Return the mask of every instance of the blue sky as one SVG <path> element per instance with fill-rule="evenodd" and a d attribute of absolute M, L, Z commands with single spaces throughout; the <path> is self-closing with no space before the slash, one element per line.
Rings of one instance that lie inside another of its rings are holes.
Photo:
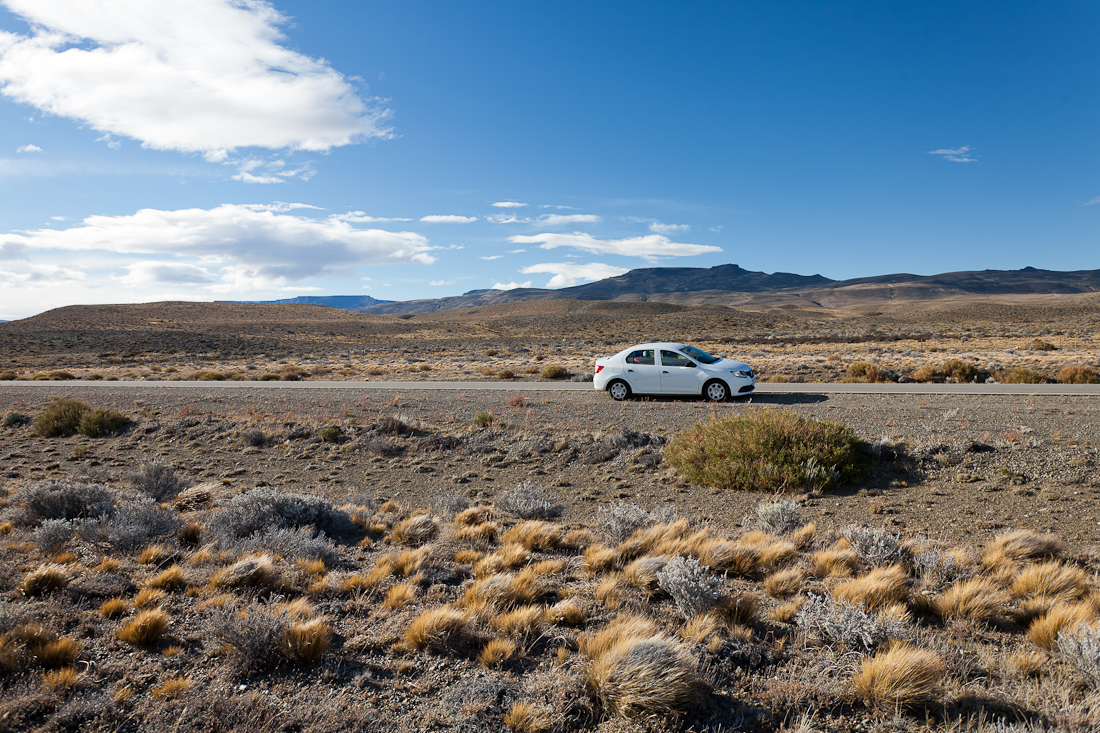
<path fill-rule="evenodd" d="M 1035 267 L 1060 270 L 1100 268 L 1095 234 L 1100 217 L 1098 47 L 1100 10 L 1094 3 L 668 2 L 367 2 L 223 0 L 153 3 L 142 0 L 0 0 L 0 319 L 18 318 L 67 304 L 176 300 L 258 300 L 309 294 L 365 294 L 389 300 L 448 296 L 479 288 L 579 284 L 640 267 L 736 264 L 751 270 L 817 273 L 837 279 L 892 273 Z"/>

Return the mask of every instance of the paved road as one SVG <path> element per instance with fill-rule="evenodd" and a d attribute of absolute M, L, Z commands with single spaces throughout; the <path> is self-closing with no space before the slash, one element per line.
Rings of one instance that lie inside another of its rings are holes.
<path fill-rule="evenodd" d="M 298 382 L 268 381 L 75 381 L 0 381 L 0 390 L 7 388 L 99 389 L 112 388 L 173 389 L 215 389 L 238 390 L 242 389 L 417 390 L 486 390 L 531 392 L 540 391 L 592 391 L 592 383 L 562 382 L 507 382 L 375 381 L 302 381 Z M 1054 384 L 1032 385 L 1002 384 L 907 384 L 793 383 L 788 384 L 761 383 L 756 386 L 759 394 L 795 393 L 810 394 L 920 394 L 1100 396 L 1100 385 L 1066 385 Z"/>

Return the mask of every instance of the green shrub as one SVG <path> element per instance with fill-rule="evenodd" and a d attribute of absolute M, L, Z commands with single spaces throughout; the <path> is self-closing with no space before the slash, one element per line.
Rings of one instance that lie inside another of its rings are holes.
<path fill-rule="evenodd" d="M 1051 382 L 1050 378 L 1046 375 L 1040 372 L 1022 367 L 1016 367 L 994 373 L 995 380 L 1000 383 L 1011 384 L 1037 384 Z"/>
<path fill-rule="evenodd" d="M 1100 374 L 1094 369 L 1087 367 L 1078 365 L 1064 367 L 1059 373 L 1057 379 L 1059 383 L 1066 384 L 1096 384 L 1100 383 Z"/>
<path fill-rule="evenodd" d="M 568 370 L 563 365 L 552 364 L 543 368 L 540 375 L 545 379 L 557 380 L 567 378 L 569 374 Z"/>
<path fill-rule="evenodd" d="M 515 373 L 509 369 L 505 369 L 498 372 L 496 376 L 500 379 L 515 379 Z"/>
<path fill-rule="evenodd" d="M 930 382 L 950 378 L 962 383 L 974 382 L 978 375 L 977 368 L 973 365 L 958 359 L 950 359 L 936 366 L 924 365 L 917 369 L 911 376 L 916 382 Z"/>
<path fill-rule="evenodd" d="M 132 421 L 128 417 L 116 411 L 104 408 L 97 408 L 89 412 L 84 413 L 80 419 L 78 432 L 90 437 L 98 437 L 116 432 L 127 426 Z"/>
<path fill-rule="evenodd" d="M 495 417 L 490 413 L 482 411 L 476 414 L 472 420 L 472 424 L 476 427 L 481 428 L 487 427 L 493 424 Z"/>
<path fill-rule="evenodd" d="M 890 381 L 887 376 L 886 372 L 876 365 L 872 363 L 863 361 L 857 361 L 848 366 L 843 382 L 870 383 L 878 383 Z"/>
<path fill-rule="evenodd" d="M 318 437 L 320 437 L 323 442 L 338 442 L 342 434 L 342 433 L 339 427 L 332 426 L 323 428 L 317 432 Z"/>
<path fill-rule="evenodd" d="M 202 381 L 222 381 L 226 380 L 226 376 L 222 373 L 208 370 L 194 372 L 187 378 L 191 380 Z"/>
<path fill-rule="evenodd" d="M 57 396 L 50 399 L 45 408 L 34 421 L 32 430 L 33 434 L 42 437 L 55 437 L 71 435 L 79 430 L 81 418 L 92 408 L 84 402 L 69 397 Z"/>
<path fill-rule="evenodd" d="M 25 423 L 25 422 L 29 422 L 29 418 L 20 413 L 15 411 L 6 413 L 0 422 L 4 427 L 16 427 Z"/>
<path fill-rule="evenodd" d="M 281 379 L 280 375 L 272 373 L 264 373 L 258 377 L 258 381 L 277 381 Z"/>
<path fill-rule="evenodd" d="M 0 381 L 14 381 L 18 379 L 18 373 L 13 370 L 6 370 L 1 372 L 0 373 Z"/>
<path fill-rule="evenodd" d="M 858 477 L 866 468 L 860 442 L 850 429 L 837 423 L 809 419 L 793 413 L 774 410 L 755 410 L 748 413 L 697 425 L 674 438 L 666 448 L 665 459 L 694 483 L 728 489 L 770 491 L 794 491 L 805 487 L 824 488 Z"/>
<path fill-rule="evenodd" d="M 1037 351 L 1050 351 L 1057 350 L 1057 347 L 1052 343 L 1036 338 L 1029 343 L 1026 350 Z"/>
<path fill-rule="evenodd" d="M 103 379 L 103 375 L 96 373 L 91 373 L 86 378 L 91 381 L 99 381 Z"/>
<path fill-rule="evenodd" d="M 60 381 L 75 380 L 76 378 L 72 373 L 65 371 L 50 371 L 47 376 L 51 381 Z"/>

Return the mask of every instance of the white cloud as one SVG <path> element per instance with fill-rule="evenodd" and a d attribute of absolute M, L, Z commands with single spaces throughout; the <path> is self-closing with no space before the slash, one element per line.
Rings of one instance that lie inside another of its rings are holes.
<path fill-rule="evenodd" d="M 127 266 L 128 274 L 120 280 L 129 285 L 144 285 L 167 284 L 175 285 L 186 284 L 207 284 L 217 282 L 217 276 L 201 266 L 182 263 L 157 261 L 142 261 Z"/>
<path fill-rule="evenodd" d="M 60 216 L 52 216 L 51 219 L 55 221 L 66 221 L 68 217 Z"/>
<path fill-rule="evenodd" d="M 676 243 L 661 235 L 653 234 L 615 240 L 600 240 L 586 233 L 575 232 L 570 234 L 543 233 L 529 236 L 517 235 L 509 238 L 510 242 L 520 244 L 538 244 L 543 249 L 554 249 L 560 247 L 569 247 L 594 253 L 651 258 L 677 256 L 690 256 L 723 251 L 719 247 L 684 243 Z"/>
<path fill-rule="evenodd" d="M 561 205 L 550 205 L 542 204 L 538 206 L 541 209 L 547 209 L 551 208 L 561 210 L 577 210 L 576 207 Z"/>
<path fill-rule="evenodd" d="M 970 152 L 972 148 L 969 146 L 961 146 L 963 147 L 952 149 L 940 149 L 928 151 L 928 154 L 942 156 L 945 160 L 962 163 L 977 162 L 977 157 L 970 157 Z"/>
<path fill-rule="evenodd" d="M 626 273 L 628 269 L 600 263 L 577 264 L 573 263 L 543 263 L 525 267 L 519 272 L 523 274 L 548 273 L 555 274 L 547 283 L 546 288 L 554 288 L 569 287 L 575 285 L 579 282 L 594 281 L 616 276 Z"/>
<path fill-rule="evenodd" d="M 429 283 L 430 286 L 446 286 L 455 285 L 457 282 L 457 280 L 431 280 Z"/>
<path fill-rule="evenodd" d="M 477 221 L 478 217 L 469 217 L 457 215 L 428 215 L 420 218 L 420 222 L 435 223 L 469 223 Z"/>
<path fill-rule="evenodd" d="M 336 215 L 332 217 L 333 219 L 355 223 L 395 222 L 407 222 L 413 220 L 409 218 L 381 217 L 370 216 L 361 211 L 357 211 L 342 215 Z"/>
<path fill-rule="evenodd" d="M 494 207 L 503 208 L 520 208 L 525 207 L 529 204 L 512 201 L 502 201 L 501 202 L 497 202 L 490 204 Z"/>
<path fill-rule="evenodd" d="M 307 181 L 316 173 L 309 162 L 295 169 L 288 169 L 284 160 L 279 159 L 270 161 L 254 158 L 249 159 L 230 161 L 229 164 L 235 165 L 238 169 L 238 173 L 231 178 L 248 183 L 258 183 L 262 184 L 283 183 L 292 178 L 300 178 Z M 259 175 L 252 173 L 252 171 L 258 171 Z"/>
<path fill-rule="evenodd" d="M 516 249 L 508 251 L 506 252 L 509 254 L 517 254 L 524 253 L 528 250 L 520 248 L 522 249 Z"/>
<path fill-rule="evenodd" d="M 78 283 L 86 278 L 85 273 L 75 269 L 56 265 L 44 264 L 27 264 L 14 270 L 0 270 L 0 284 L 13 287 L 20 286 L 44 284 L 52 288 L 60 286 Z"/>
<path fill-rule="evenodd" d="M 531 281 L 520 283 L 514 281 L 509 283 L 494 283 L 491 287 L 491 289 L 502 290 L 511 290 L 521 288 L 531 288 Z"/>
<path fill-rule="evenodd" d="M 279 27 L 288 20 L 265 0 L 193 0 L 167 3 L 144 0 L 3 0 L 4 5 L 32 25 L 28 35 L 0 31 L 0 91 L 11 99 L 49 113 L 79 121 L 99 131 L 137 139 L 147 148 L 202 153 L 211 161 L 224 160 L 229 151 L 243 147 L 323 151 L 369 138 L 393 136 L 384 123 L 390 112 L 360 97 L 351 82 L 322 59 L 314 59 L 286 48 Z"/>
<path fill-rule="evenodd" d="M 200 258 L 200 264 L 209 267 L 218 264 L 225 290 L 279 286 L 340 268 L 408 262 L 434 263 L 428 239 L 414 232 L 388 232 L 375 229 L 356 229 L 349 224 L 329 218 L 317 219 L 262 210 L 246 205 L 225 204 L 211 209 L 189 209 L 170 211 L 144 209 L 127 216 L 93 216 L 68 229 L 41 229 L 0 235 L 0 246 L 11 245 L 31 251 L 88 251 L 103 254 L 137 254 Z"/>
<path fill-rule="evenodd" d="M 524 217 L 518 217 L 512 214 L 499 214 L 495 215 L 490 215 L 486 217 L 486 220 L 492 223 L 502 224 L 513 223 L 530 223 L 531 219 Z"/>
<path fill-rule="evenodd" d="M 17 153 L 28 153 L 43 152 L 42 148 L 36 145 L 32 144 L 29 144 L 18 147 L 16 150 Z"/>
<path fill-rule="evenodd" d="M 107 133 L 95 139 L 95 142 L 104 142 L 110 148 L 114 150 L 118 150 L 122 147 L 120 141 L 113 140 L 111 134 Z M 225 156 L 224 151 L 221 151 L 223 159 Z"/>
<path fill-rule="evenodd" d="M 490 261 L 500 259 L 504 256 L 502 255 L 494 255 L 490 256 L 482 256 L 479 258 L 485 260 Z"/>
<path fill-rule="evenodd" d="M 626 217 L 623 220 L 632 223 L 646 223 L 651 232 L 664 235 L 682 233 L 690 231 L 692 225 L 680 224 L 667 224 L 655 219 L 648 218 Z"/>
<path fill-rule="evenodd" d="M 1100 204 L 1100 196 L 1098 196 L 1086 202 L 1082 205 L 1088 206 Z"/>
<path fill-rule="evenodd" d="M 725 225 L 718 225 L 714 227 L 710 227 L 709 230 L 716 233 L 720 233 Z"/>
<path fill-rule="evenodd" d="M 538 217 L 536 224 L 547 226 L 559 226 L 564 224 L 587 223 L 599 223 L 603 221 L 600 216 L 588 214 L 569 215 L 553 214 L 546 214 Z"/>

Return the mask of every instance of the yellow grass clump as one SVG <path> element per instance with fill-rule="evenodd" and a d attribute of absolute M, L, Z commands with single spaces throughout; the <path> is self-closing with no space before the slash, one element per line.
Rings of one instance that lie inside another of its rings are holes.
<path fill-rule="evenodd" d="M 805 580 L 805 576 L 802 570 L 795 568 L 784 569 L 768 576 L 765 580 L 765 591 L 769 597 L 782 598 L 796 594 L 800 591 Z"/>
<path fill-rule="evenodd" d="M 61 693 L 75 685 L 80 675 L 79 671 L 73 667 L 65 667 L 63 668 L 44 672 L 42 676 L 42 681 L 43 687 L 52 692 Z"/>
<path fill-rule="evenodd" d="M 1079 567 L 1065 565 L 1056 561 L 1049 561 L 1026 567 L 1017 575 L 1012 584 L 1012 590 L 1016 597 L 1023 599 L 1032 598 L 1048 598 L 1061 601 L 1073 601 L 1083 599 L 1089 593 L 1089 575 Z"/>
<path fill-rule="evenodd" d="M 145 588 L 136 595 L 133 601 L 133 605 L 138 608 L 143 608 L 161 603 L 166 598 L 166 593 L 162 590 L 154 588 Z"/>
<path fill-rule="evenodd" d="M 278 577 L 274 559 L 266 553 L 258 553 L 241 559 L 229 566 L 219 569 L 210 581 L 212 586 L 219 589 L 252 587 L 253 588 L 262 588 L 274 585 Z"/>
<path fill-rule="evenodd" d="M 820 577 L 847 577 L 853 575 L 858 569 L 860 565 L 860 557 L 855 551 L 849 548 L 835 548 L 819 551 L 812 554 L 810 559 L 816 574 Z"/>
<path fill-rule="evenodd" d="M 753 575 L 759 568 L 762 562 L 760 551 L 755 547 L 745 544 L 716 540 L 702 547 L 698 557 L 700 563 L 708 566 L 717 573 L 727 573 L 734 576 L 747 577 Z"/>
<path fill-rule="evenodd" d="M 384 599 L 383 604 L 387 609 L 396 609 L 412 601 L 416 595 L 416 585 L 412 583 L 406 583 L 392 586 L 387 592 Z"/>
<path fill-rule="evenodd" d="M 503 543 L 520 545 L 531 551 L 544 551 L 554 549 L 561 545 L 562 539 L 560 528 L 554 524 L 538 520 L 528 520 L 512 527 L 502 537 Z"/>
<path fill-rule="evenodd" d="M 443 606 L 426 611 L 418 616 L 405 631 L 405 639 L 408 646 L 416 650 L 429 649 L 443 651 L 456 644 L 461 644 L 468 632 L 470 622 L 465 613 L 448 606 Z"/>
<path fill-rule="evenodd" d="M 153 644 L 159 640 L 170 623 L 170 618 L 168 613 L 162 609 L 157 608 L 144 611 L 139 614 L 121 627 L 118 631 L 118 637 L 123 641 L 136 646 L 145 646 Z"/>
<path fill-rule="evenodd" d="M 99 612 L 104 618 L 113 619 L 126 615 L 130 609 L 130 603 L 120 596 L 102 602 L 99 608 Z"/>
<path fill-rule="evenodd" d="M 942 680 L 945 674 L 945 665 L 937 654 L 903 643 L 896 643 L 888 650 L 864 661 L 860 670 L 853 679 L 854 688 L 870 707 L 888 710 L 905 709 L 933 701 L 937 698 Z"/>
<path fill-rule="evenodd" d="M 537 634 L 543 627 L 545 623 L 545 613 L 543 608 L 534 605 L 530 605 L 517 608 L 511 611 L 494 616 L 489 619 L 489 624 L 496 630 L 515 638 L 525 639 Z"/>
<path fill-rule="evenodd" d="M 68 570 L 61 564 L 50 563 L 41 566 L 25 575 L 19 587 L 25 596 L 36 597 L 63 588 L 68 585 L 70 578 Z"/>
<path fill-rule="evenodd" d="M 505 570 L 517 568 L 527 562 L 531 551 L 519 544 L 512 544 L 504 547 L 482 559 L 475 568 L 475 576 L 481 577 L 500 573 Z"/>
<path fill-rule="evenodd" d="M 184 676 L 180 675 L 169 679 L 159 686 L 153 688 L 152 693 L 157 699 L 166 700 L 172 700 L 180 697 L 185 694 L 192 688 L 193 684 L 192 680 Z"/>
<path fill-rule="evenodd" d="M 296 621 L 290 624 L 281 637 L 279 643 L 279 650 L 280 655 L 296 664 L 307 664 L 315 662 L 327 651 L 333 635 L 333 630 L 329 623 L 323 618 L 318 617 L 302 621 Z"/>
<path fill-rule="evenodd" d="M 1067 629 L 1072 631 L 1081 625 L 1095 620 L 1095 615 L 1090 607 L 1085 604 L 1056 603 L 1046 613 L 1032 621 L 1027 630 L 1027 637 L 1039 648 L 1049 651 L 1055 647 L 1060 632 Z"/>
<path fill-rule="evenodd" d="M 840 583 L 832 592 L 834 598 L 865 607 L 868 611 L 878 609 L 894 604 L 905 603 L 908 597 L 907 575 L 902 565 L 894 565 L 883 568 L 877 568 L 861 576 Z"/>
<path fill-rule="evenodd" d="M 522 701 L 516 701 L 511 707 L 503 719 L 504 724 L 514 733 L 541 733 L 551 728 L 552 721 L 547 711 L 530 703 Z"/>
<path fill-rule="evenodd" d="M 483 523 L 487 521 L 490 514 L 490 508 L 483 506 L 475 506 L 462 510 L 455 515 L 454 522 L 455 526 L 471 526 Z"/>
<path fill-rule="evenodd" d="M 510 640 L 506 639 L 492 639 L 483 647 L 477 658 L 478 662 L 487 667 L 494 668 L 498 668 L 503 666 L 513 657 L 517 650 L 516 644 Z"/>
<path fill-rule="evenodd" d="M 627 565 L 622 574 L 623 578 L 629 583 L 651 595 L 655 595 L 661 592 L 658 582 L 658 573 L 666 567 L 667 562 L 665 558 L 646 555 L 635 560 Z"/>
<path fill-rule="evenodd" d="M 495 539 L 500 526 L 494 522 L 484 522 L 479 524 L 460 526 L 455 533 L 456 539 L 464 541 L 483 542 L 490 542 Z"/>
<path fill-rule="evenodd" d="M 435 537 L 439 530 L 439 521 L 429 514 L 418 514 L 400 522 L 394 527 L 391 536 L 393 542 L 406 545 L 420 545 Z"/>
<path fill-rule="evenodd" d="M 933 602 L 933 608 L 943 618 L 975 621 L 980 622 L 988 622 L 1002 615 L 1011 597 L 999 585 L 986 578 L 976 578 L 970 580 L 957 582 L 936 598 Z"/>
<path fill-rule="evenodd" d="M 165 561 L 173 555 L 172 550 L 164 545 L 156 544 L 147 546 L 143 549 L 139 556 L 139 564 L 157 565 Z"/>
<path fill-rule="evenodd" d="M 982 558 L 983 565 L 987 568 L 994 568 L 1005 564 L 1059 557 L 1065 549 L 1060 540 L 1052 535 L 1038 533 L 1024 528 L 996 536 L 987 548 Z"/>
<path fill-rule="evenodd" d="M 163 571 L 149 581 L 148 587 L 168 591 L 178 590 L 186 585 L 186 579 L 182 570 L 179 566 L 174 564 L 169 568 Z"/>
<path fill-rule="evenodd" d="M 585 548 L 582 554 L 583 560 L 583 570 L 590 577 L 613 569 L 619 561 L 619 554 L 617 550 L 600 544 L 592 544 Z"/>
<path fill-rule="evenodd" d="M 584 623 L 587 618 L 587 612 L 572 599 L 565 599 L 546 609 L 546 618 L 549 623 L 576 626 Z"/>

